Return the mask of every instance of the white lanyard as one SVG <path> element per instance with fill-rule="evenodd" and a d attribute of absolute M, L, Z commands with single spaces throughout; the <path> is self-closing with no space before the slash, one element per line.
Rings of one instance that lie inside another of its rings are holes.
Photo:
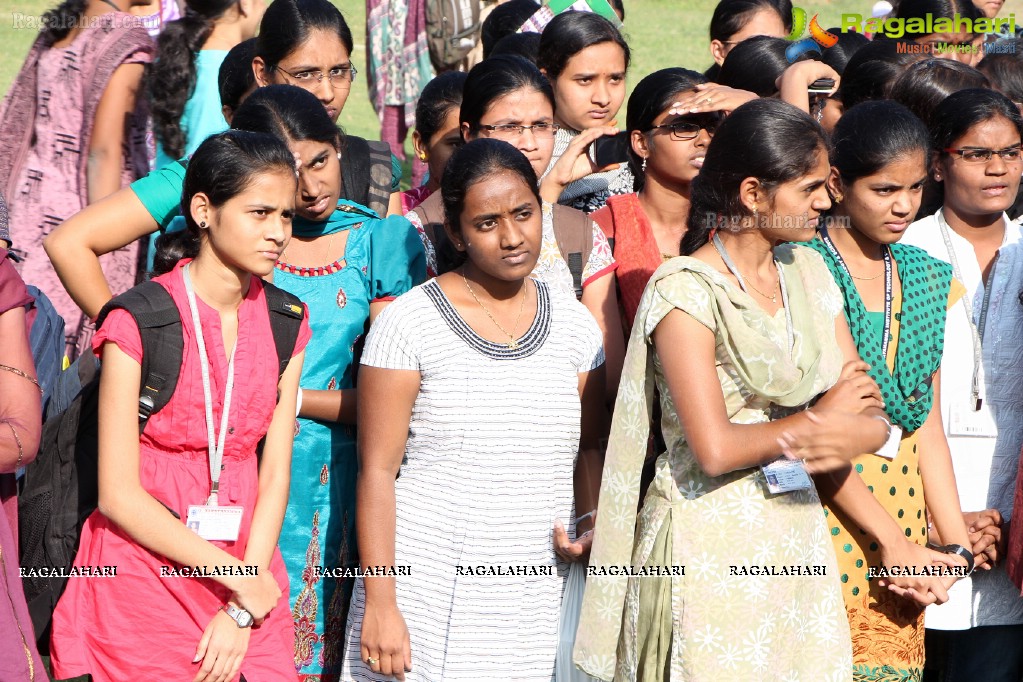
<path fill-rule="evenodd" d="M 183 268 L 183 277 L 195 333 L 199 355 L 205 406 L 205 411 L 209 448 L 209 462 L 211 485 L 211 493 L 206 504 L 210 506 L 217 506 L 220 476 L 234 382 L 234 361 L 238 343 L 237 339 L 229 359 L 219 438 L 217 438 L 214 425 L 209 362 L 205 346 L 203 333 L 188 264 Z"/>
<path fill-rule="evenodd" d="M 971 398 L 975 411 L 980 410 L 983 402 L 980 392 L 979 374 L 982 361 L 982 343 L 986 325 L 991 293 L 994 287 L 997 255 L 992 263 L 988 282 L 984 283 L 982 275 L 981 285 L 984 289 L 979 325 L 974 323 L 974 311 L 969 293 L 962 297 L 973 339 L 973 370 L 971 386 Z M 960 283 L 965 283 L 949 233 L 949 228 L 943 214 L 943 209 L 939 209 L 936 214 L 936 219 L 948 253 L 954 276 Z"/>
<path fill-rule="evenodd" d="M 787 348 L 790 358 L 794 349 L 794 328 L 783 271 L 775 259 L 775 264 L 779 279 L 779 286 L 781 290 L 786 322 L 788 348 Z M 748 290 L 743 277 L 734 264 L 717 234 L 714 234 L 712 241 L 714 246 L 722 260 L 728 269 L 736 278 L 742 290 L 748 294 Z"/>

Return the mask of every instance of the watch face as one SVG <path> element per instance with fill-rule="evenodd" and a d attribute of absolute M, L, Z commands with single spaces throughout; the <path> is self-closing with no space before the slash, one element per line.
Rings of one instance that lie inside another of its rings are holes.
<path fill-rule="evenodd" d="M 246 611 L 242 610 L 238 615 L 237 622 L 242 627 L 250 627 L 253 623 L 253 619 L 250 613 Z"/>

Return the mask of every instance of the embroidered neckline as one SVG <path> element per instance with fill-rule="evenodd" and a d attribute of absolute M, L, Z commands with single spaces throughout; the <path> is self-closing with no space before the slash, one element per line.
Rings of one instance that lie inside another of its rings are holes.
<path fill-rule="evenodd" d="M 344 256 L 334 262 L 325 266 L 309 267 L 304 267 L 292 265 L 278 260 L 275 265 L 276 269 L 303 277 L 312 277 L 332 274 L 343 270 L 346 265 Z"/>
<path fill-rule="evenodd" d="M 435 280 L 431 280 L 423 286 L 423 291 L 431 300 L 453 332 L 480 354 L 499 360 L 514 360 L 524 358 L 534 354 L 541 348 L 550 333 L 551 319 L 549 291 L 545 283 L 533 279 L 537 293 L 537 312 L 531 325 L 519 339 L 517 348 L 509 348 L 505 343 L 493 342 L 483 338 L 472 329 L 458 313 Z"/>

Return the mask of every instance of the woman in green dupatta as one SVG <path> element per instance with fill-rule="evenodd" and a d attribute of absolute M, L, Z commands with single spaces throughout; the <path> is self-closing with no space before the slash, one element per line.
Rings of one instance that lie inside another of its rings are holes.
<path fill-rule="evenodd" d="M 851 646 L 827 521 L 808 473 L 837 469 L 862 451 L 880 448 L 889 433 L 876 384 L 866 376 L 842 314 L 842 296 L 818 253 L 782 242 L 812 240 L 819 214 L 831 206 L 824 186 L 829 169 L 824 132 L 809 116 L 784 102 L 762 99 L 741 106 L 723 122 L 708 149 L 703 169 L 692 185 L 692 208 L 681 256 L 658 268 L 643 295 L 631 338 L 603 474 L 591 561 L 573 660 L 586 672 L 600 679 L 657 681 L 786 679 L 816 682 L 851 679 Z M 655 476 L 637 517 L 639 487 L 654 386 L 660 391 L 666 451 L 657 459 Z M 684 576 L 626 577 L 623 569 L 684 565 Z M 806 406 L 824 392 L 811 414 Z"/>
<path fill-rule="evenodd" d="M 919 249 L 897 243 L 918 211 L 928 170 L 930 143 L 927 128 L 908 109 L 890 100 L 859 104 L 845 113 L 835 129 L 829 187 L 836 205 L 832 215 L 810 246 L 819 251 L 844 295 L 844 312 L 860 355 L 871 367 L 869 374 L 879 385 L 894 434 L 883 449 L 856 457 L 847 468 L 819 476 L 816 481 L 826 506 L 853 640 L 854 680 L 921 680 L 924 666 L 924 605 L 948 601 L 947 591 L 958 576 L 871 576 L 870 569 L 898 566 L 923 567 L 948 561 L 964 568 L 973 564 L 972 547 L 961 513 L 950 453 L 938 407 L 939 370 L 944 342 L 946 311 L 962 294 L 962 286 L 953 281 L 951 267 Z M 928 548 L 928 511 L 945 546 L 945 554 Z M 962 546 L 969 559 L 949 553 Z"/>

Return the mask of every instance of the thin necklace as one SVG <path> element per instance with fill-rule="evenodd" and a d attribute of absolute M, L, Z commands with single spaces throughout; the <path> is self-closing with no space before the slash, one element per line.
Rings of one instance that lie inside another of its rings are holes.
<path fill-rule="evenodd" d="M 773 303 L 777 303 L 777 294 L 776 292 L 769 295 L 762 292 L 752 284 L 752 282 L 747 279 L 746 282 L 755 292 L 766 298 L 770 299 Z M 774 289 L 777 289 L 779 285 L 780 280 L 775 283 Z"/>
<path fill-rule="evenodd" d="M 331 234 L 326 247 L 325 254 L 327 261 L 326 265 L 329 265 L 335 261 L 330 260 L 331 249 L 334 238 L 338 232 L 335 232 Z M 279 257 L 279 261 L 287 264 L 286 255 L 288 247 L 285 248 Z M 288 245 L 289 247 L 291 242 L 290 240 Z"/>
<path fill-rule="evenodd" d="M 745 291 L 745 286 L 748 284 L 755 292 L 777 304 L 777 293 L 768 295 L 758 289 L 742 276 L 737 267 L 732 261 L 718 235 L 714 234 L 711 240 L 715 248 L 725 265 L 737 279 L 741 288 Z M 775 290 L 780 289 L 781 278 L 780 273 L 774 287 Z M 775 261 L 776 269 L 777 271 L 777 264 Z"/>
<path fill-rule="evenodd" d="M 877 279 L 883 276 L 884 274 L 883 272 L 875 276 L 871 277 L 862 277 L 856 276 L 849 272 L 850 277 L 856 280 L 863 281 L 872 281 Z"/>
<path fill-rule="evenodd" d="M 483 304 L 476 295 L 462 271 L 463 280 L 468 291 L 474 300 L 497 327 L 510 339 L 509 343 L 505 344 L 506 348 L 513 350 L 519 347 L 515 332 L 516 331 L 524 309 L 524 305 L 526 298 L 526 285 L 523 281 L 522 294 L 520 308 L 513 327 L 513 332 L 509 332 L 503 327 Z"/>

